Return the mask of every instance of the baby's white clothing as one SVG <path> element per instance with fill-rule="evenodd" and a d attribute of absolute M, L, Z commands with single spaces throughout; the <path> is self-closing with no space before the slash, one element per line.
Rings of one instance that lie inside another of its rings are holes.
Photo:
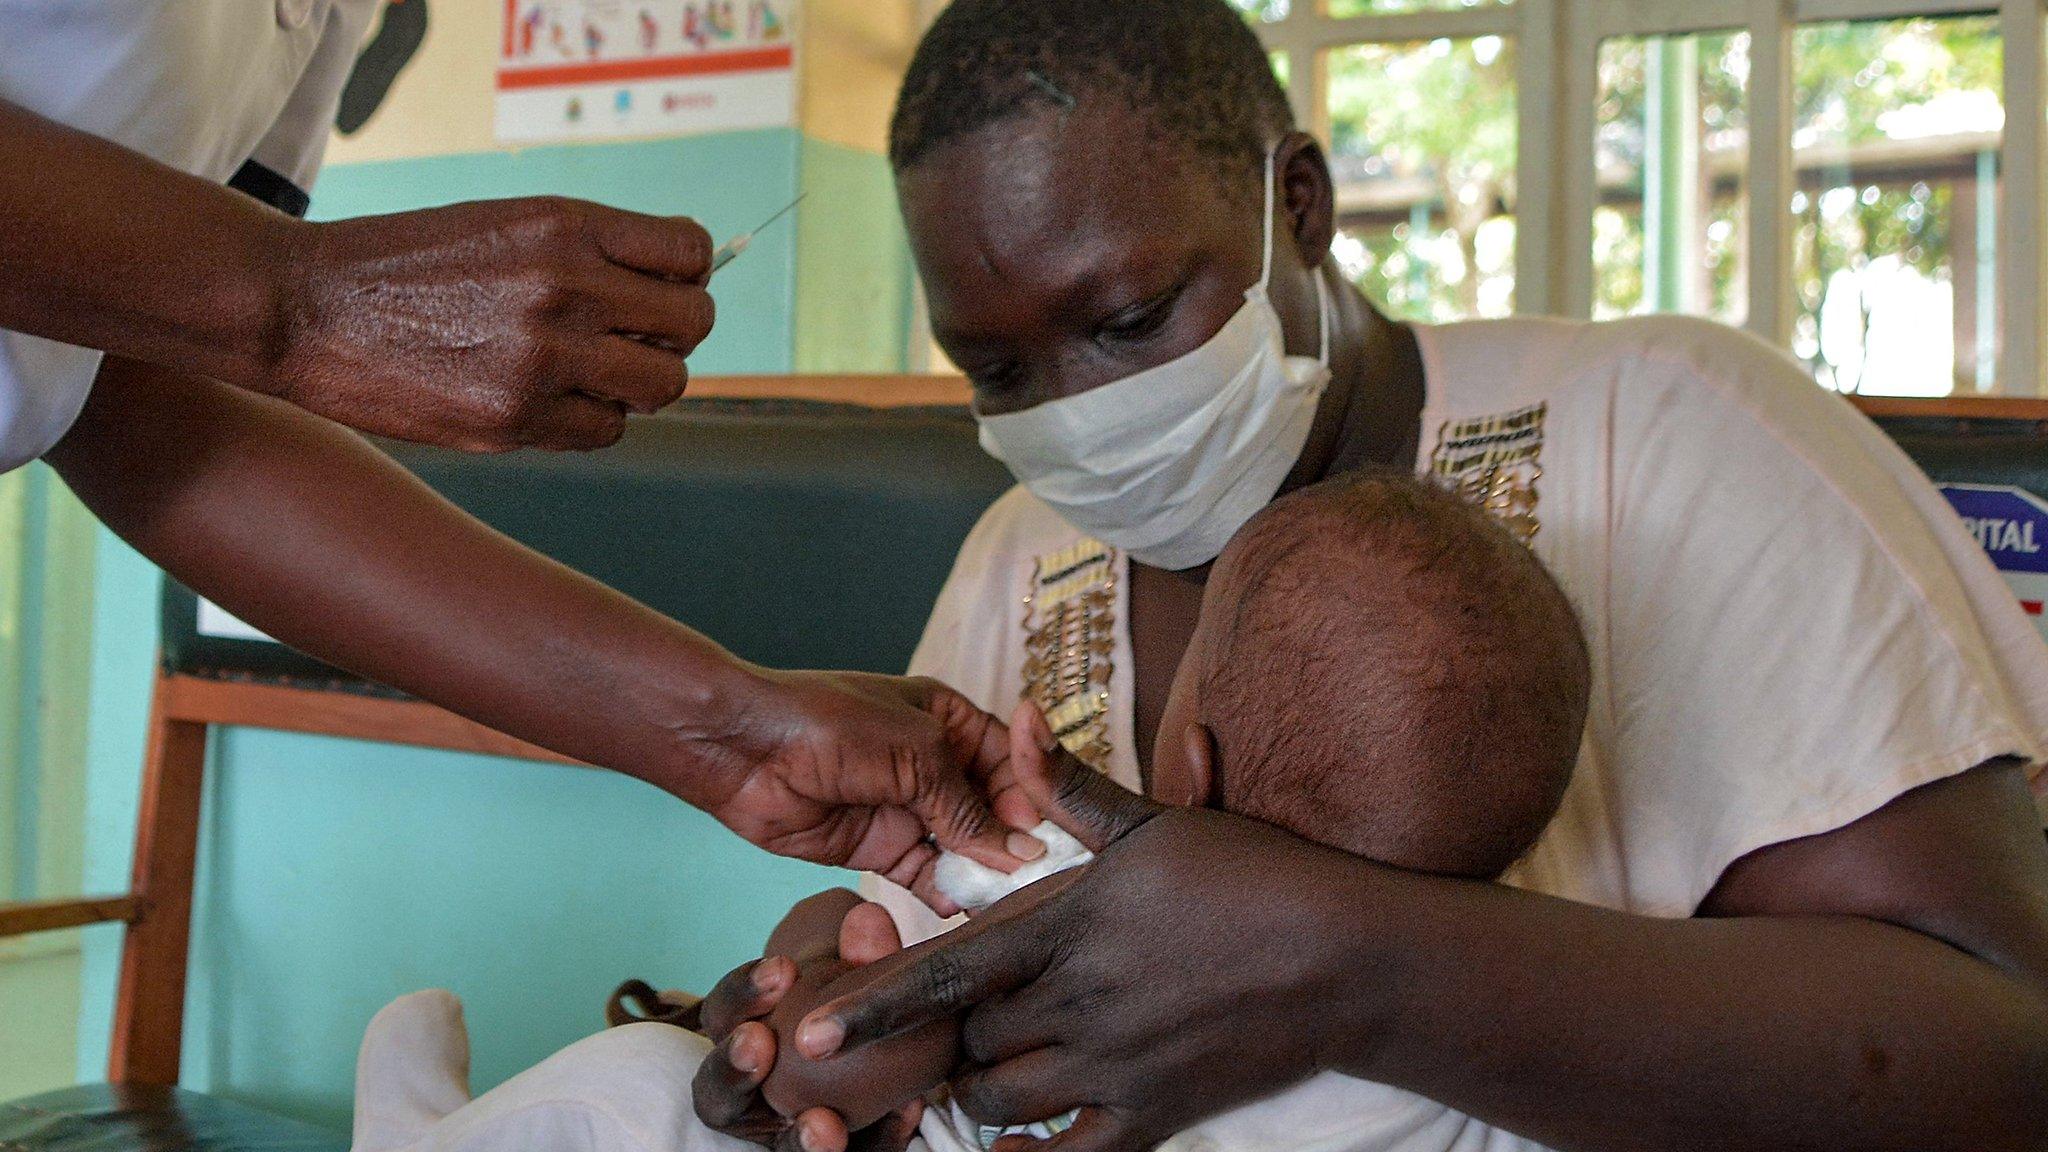
<path fill-rule="evenodd" d="M 709 1129 L 695 1114 L 691 1081 L 713 1046 L 702 1036 L 668 1024 L 640 1023 L 611 1029 L 571 1045 L 473 1101 L 468 1088 L 469 1048 L 459 1000 L 445 991 L 427 991 L 403 997 L 379 1013 L 367 1031 L 358 1062 L 353 1152 L 761 1152 L 757 1146 Z"/>
<path fill-rule="evenodd" d="M 447 991 L 426 991 L 401 998 L 380 1012 L 366 1031 L 358 1062 L 353 1152 L 758 1152 L 757 1146 L 712 1130 L 697 1117 L 691 1083 L 713 1044 L 701 1035 L 665 1023 L 641 1023 L 612 1028 L 566 1048 L 473 1101 L 469 1089 L 469 1047 L 460 1001 Z M 937 881 L 962 906 L 983 908 L 1043 877 L 1088 863 L 1093 854 L 1049 821 L 1032 833 L 1048 845 L 1046 855 L 1012 875 L 949 854 L 942 858 Z M 1050 1136 L 1072 1120 L 1005 1130 L 980 1126 L 949 1102 L 927 1109 L 912 1152 L 982 1152 L 1005 1133 Z"/>

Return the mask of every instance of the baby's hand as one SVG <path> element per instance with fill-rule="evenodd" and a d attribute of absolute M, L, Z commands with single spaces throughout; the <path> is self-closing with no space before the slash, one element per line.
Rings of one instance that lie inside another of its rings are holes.
<path fill-rule="evenodd" d="M 1027 699 L 1014 711 L 1010 728 L 1011 750 L 1008 768 L 1011 783 L 1043 816 L 1068 832 L 1097 854 L 1153 817 L 1163 807 L 1147 797 L 1132 792 L 1085 764 L 1057 741 L 1042 711 Z"/>
<path fill-rule="evenodd" d="M 717 1046 L 701 1064 L 693 1086 L 698 1114 L 708 1127 L 730 1136 L 771 1147 L 792 1147 L 801 1133 L 803 1147 L 844 1152 L 858 1135 L 858 1146 L 875 1152 L 902 1149 L 915 1134 L 922 1104 L 915 1101 L 885 1116 L 867 1118 L 850 1133 L 844 1118 L 825 1107 L 799 1107 L 806 1095 L 794 1091 L 777 1099 L 788 1110 L 779 1112 L 763 1092 L 764 1081 L 802 1059 L 784 1033 L 792 1025 L 776 1011 L 786 1003 L 814 1004 L 820 986 L 902 950 L 900 940 L 888 911 L 841 889 L 809 898 L 796 906 L 771 936 L 765 960 L 743 966 L 724 978 L 703 1003 L 702 1030 Z"/>
<path fill-rule="evenodd" d="M 794 1031 L 814 1008 L 865 985 L 866 980 L 889 970 L 904 954 L 894 923 L 881 905 L 863 904 L 845 915 L 835 955 L 804 964 L 795 984 L 767 1021 L 775 1033 L 779 1058 L 762 1087 L 765 1101 L 779 1114 L 796 1120 L 828 1108 L 848 1131 L 858 1131 L 886 1122 L 913 1131 L 922 1110 L 922 1094 L 941 1082 L 956 1060 L 958 1025 L 951 1018 L 834 1059 L 814 1060 L 801 1055 L 794 1042 Z"/>

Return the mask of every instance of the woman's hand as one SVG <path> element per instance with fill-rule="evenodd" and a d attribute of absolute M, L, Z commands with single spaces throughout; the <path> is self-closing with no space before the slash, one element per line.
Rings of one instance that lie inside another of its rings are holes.
<path fill-rule="evenodd" d="M 792 1121 L 776 1113 L 762 1097 L 761 1087 L 776 1063 L 776 1036 L 764 1022 L 798 980 L 799 961 L 778 955 L 739 967 L 722 980 L 700 1005 L 701 1031 L 717 1045 L 700 1067 L 692 1089 L 699 1118 L 716 1131 L 785 1152 L 901 1152 L 916 1133 L 923 1106 L 918 1100 L 861 1133 L 848 1133 L 842 1119 L 828 1109 L 811 1109 Z M 806 901 L 821 908 L 828 903 L 845 907 L 836 953 L 805 956 L 803 963 L 844 963 L 862 967 L 902 950 L 901 939 L 886 909 L 839 890 Z"/>
<path fill-rule="evenodd" d="M 1372 1036 L 1378 1025 L 1337 991 L 1356 987 L 1373 953 L 1370 924 L 1358 920 L 1357 861 L 1248 819 L 1196 809 L 1157 809 L 1147 801 L 1085 783 L 1066 792 L 1087 798 L 1102 830 L 1129 828 L 1098 860 L 1031 911 L 1008 917 L 998 909 L 948 937 L 952 943 L 860 993 L 820 1008 L 800 1028 L 797 1043 L 813 1057 L 882 1038 L 965 1008 L 964 1071 L 953 1083 L 954 1096 L 975 1120 L 1007 1127 L 1084 1110 L 1076 1124 L 1052 1142 L 1063 1152 L 1139 1152 L 1212 1115 L 1293 1086 L 1332 1065 L 1330 1038 Z"/>

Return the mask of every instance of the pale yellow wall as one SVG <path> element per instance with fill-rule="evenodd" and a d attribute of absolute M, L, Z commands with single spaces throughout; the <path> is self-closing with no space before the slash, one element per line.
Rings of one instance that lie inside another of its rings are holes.
<path fill-rule="evenodd" d="M 397 80 L 394 94 L 363 129 L 353 137 L 334 136 L 328 154 L 329 164 L 491 151 L 498 147 L 493 136 L 494 84 L 503 17 L 503 0 L 431 0 L 428 36 L 420 51 Z"/>
<path fill-rule="evenodd" d="M 896 92 L 925 21 L 930 0 L 806 0 L 804 17 L 800 113 L 803 132 L 816 140 L 878 154 L 886 152 L 887 132 Z"/>

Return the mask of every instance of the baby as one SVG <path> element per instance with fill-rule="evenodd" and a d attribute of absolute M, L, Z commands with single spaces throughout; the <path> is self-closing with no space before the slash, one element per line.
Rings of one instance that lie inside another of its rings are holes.
<path fill-rule="evenodd" d="M 1589 695 L 1589 657 L 1570 604 L 1532 554 L 1484 515 L 1446 492 L 1405 477 L 1347 475 L 1279 499 L 1245 526 L 1214 566 L 1197 626 L 1168 696 L 1151 763 L 1147 792 L 1163 804 L 1212 806 L 1273 824 L 1331 847 L 1405 869 L 1476 879 L 1497 879 L 1533 844 L 1557 810 L 1577 758 Z M 384 1124 L 380 1139 L 364 1140 L 365 1118 L 394 1112 L 366 1094 L 395 1078 L 373 1067 L 373 1041 L 400 1050 L 402 1020 L 380 1017 L 366 1040 L 359 1086 L 358 1151 L 547 1148 L 552 1152 L 611 1152 L 613 1147 L 732 1151 L 745 1146 L 712 1132 L 649 1083 L 686 1083 L 706 1050 L 701 1037 L 659 1024 L 632 1025 L 574 1046 L 407 1141 L 391 1134 L 421 1122 Z M 769 1105 L 786 1116 L 830 1106 L 858 1131 L 943 1084 L 957 1060 L 958 1022 L 948 1021 L 823 1062 L 804 1059 L 791 1041 L 806 1013 L 920 956 L 944 937 L 857 969 L 837 959 L 840 923 L 858 899 L 843 891 L 804 901 L 777 928 L 765 952 L 798 961 L 799 979 L 768 1023 L 778 1032 L 778 1063 L 763 1088 Z M 1028 881 L 1089 859 L 1085 847 L 1050 824 L 1039 829 L 1053 849 L 1026 872 L 1010 878 L 950 859 L 940 881 L 966 907 L 1021 886 L 989 915 L 1012 915 L 1061 887 Z M 1021 710 L 1013 734 L 1013 766 L 1025 791 L 1049 808 L 1057 787 L 1088 771 L 1059 749 L 1035 710 Z M 997 1136 L 951 1106 L 927 1109 L 919 1130 L 934 1152 L 985 1150 Z M 579 1108 L 576 1120 L 551 1125 L 537 1109 Z M 416 1003 L 415 1015 L 452 1018 L 446 1001 Z"/>
<path fill-rule="evenodd" d="M 1248 523 L 1220 557 L 1207 585 L 1198 624 L 1166 702 L 1151 763 L 1148 792 L 1165 804 L 1211 806 L 1264 821 L 1333 848 L 1412 871 L 1495 880 L 1531 847 L 1557 810 L 1577 759 L 1589 696 L 1589 659 L 1572 608 L 1534 556 L 1490 519 L 1450 494 L 1412 479 L 1354 475 L 1331 480 L 1279 500 Z M 827 1061 L 810 1061 L 796 1052 L 792 1031 L 809 1011 L 896 968 L 938 940 L 865 968 L 803 961 L 832 954 L 841 908 L 808 924 L 797 913 L 778 930 L 768 951 L 798 959 L 802 975 L 770 1022 L 779 1035 L 778 1064 L 764 1087 L 769 1104 L 788 1117 L 818 1105 L 836 1109 L 856 1131 L 942 1083 L 956 1060 L 957 1024 L 946 1022 Z M 1054 743 L 1035 709 L 1025 709 L 1013 729 L 1013 767 L 1027 792 L 1044 801 L 1084 769 Z M 956 857 L 941 867 L 940 887 L 971 908 L 1017 881 Z M 978 1128 L 955 1109 L 932 1109 L 920 1129 L 933 1148 L 985 1148 L 999 1133 Z M 1048 827 L 1055 841 L 1048 861 L 1085 862 L 1080 846 Z"/>

